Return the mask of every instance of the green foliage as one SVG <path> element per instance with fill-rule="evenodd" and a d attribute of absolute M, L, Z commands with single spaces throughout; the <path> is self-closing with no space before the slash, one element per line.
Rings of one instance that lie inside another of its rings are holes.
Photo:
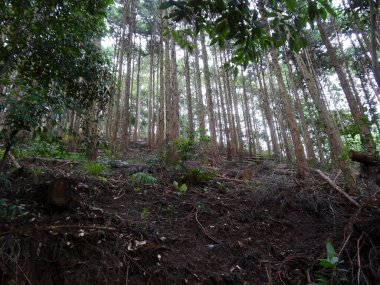
<path fill-rule="evenodd" d="M 177 181 L 173 181 L 173 185 L 174 189 L 175 189 L 179 191 L 178 194 L 181 195 L 186 193 L 188 189 L 186 184 L 185 183 L 180 185 L 179 184 Z"/>
<path fill-rule="evenodd" d="M 36 178 L 40 177 L 43 173 L 42 168 L 37 166 L 36 166 L 34 167 L 33 167 L 30 169 L 32 176 Z"/>
<path fill-rule="evenodd" d="M 173 22 L 178 22 L 184 20 L 195 25 L 195 33 L 202 29 L 206 30 L 210 37 L 212 46 L 216 44 L 223 48 L 226 42 L 231 43 L 234 50 L 234 55 L 231 60 L 232 66 L 229 62 L 226 67 L 234 67 L 237 71 L 236 65 L 243 65 L 245 68 L 251 61 L 257 61 L 263 49 L 277 48 L 288 43 L 291 49 L 297 51 L 306 46 L 306 40 L 302 32 L 309 23 L 313 28 L 316 18 L 321 18 L 326 19 L 328 13 L 335 15 L 335 12 L 330 5 L 330 1 L 325 0 L 310 1 L 301 6 L 296 0 L 269 0 L 267 5 L 251 5 L 251 1 L 196 0 L 182 1 L 164 1 L 161 5 L 161 9 L 172 9 L 168 16 Z M 184 37 L 177 36 L 175 39 L 179 38 L 179 43 L 183 46 L 187 46 L 183 43 Z M 180 31 L 176 33 L 180 36 Z"/>
<path fill-rule="evenodd" d="M 142 219 L 147 219 L 150 215 L 150 210 L 147 208 L 143 208 L 141 212 L 140 217 Z"/>
<path fill-rule="evenodd" d="M 322 268 L 321 270 L 315 273 L 316 278 L 316 282 L 309 285 L 322 285 L 337 284 L 341 284 L 346 281 L 345 274 L 348 271 L 337 267 L 345 261 L 339 259 L 332 244 L 328 241 L 326 244 L 327 255 L 327 259 L 320 259 L 319 263 Z"/>
<path fill-rule="evenodd" d="M 89 162 L 85 164 L 85 168 L 87 172 L 88 173 L 95 176 L 98 176 L 104 173 L 107 169 L 106 165 L 99 163 L 95 163 Z"/>
<path fill-rule="evenodd" d="M 0 32 L 1 36 L 0 49 L 0 91 L 2 99 L 0 103 L 0 109 L 3 113 L 2 128 L 1 134 L 7 143 L 15 144 L 16 133 L 22 130 L 33 130 L 48 123 L 56 124 L 68 108 L 82 112 L 96 100 L 99 109 L 104 108 L 109 97 L 112 79 L 108 60 L 100 48 L 100 40 L 105 30 L 104 19 L 107 6 L 111 4 L 111 0 L 78 1 L 28 1 L 6 0 L 0 2 Z"/>
<path fill-rule="evenodd" d="M 151 185 L 155 183 L 156 183 L 156 178 L 152 176 L 148 173 L 144 172 L 138 172 L 134 174 L 133 174 L 132 178 L 134 182 L 141 186 L 146 185 Z"/>
<path fill-rule="evenodd" d="M 50 142 L 37 139 L 30 143 L 21 145 L 13 150 L 14 155 L 18 158 L 36 156 L 50 158 L 65 157 L 66 153 L 63 145 L 59 143 L 55 142 Z"/>
<path fill-rule="evenodd" d="M 185 180 L 194 185 L 207 183 L 215 177 L 215 174 L 206 170 L 205 169 L 201 167 L 196 167 L 198 168 L 189 168 L 186 175 Z"/>
<path fill-rule="evenodd" d="M 187 138 L 185 137 L 179 137 L 172 142 L 173 148 L 181 164 L 185 162 L 194 156 L 195 151 L 197 150 L 198 144 L 196 140 Z"/>
<path fill-rule="evenodd" d="M 8 200 L 6 199 L 0 199 L 0 217 L 8 217 L 13 218 L 17 216 L 18 215 L 22 214 L 24 209 L 23 206 L 16 201 L 16 203 L 14 204 L 9 204 Z"/>
<path fill-rule="evenodd" d="M 0 175 L 0 190 L 10 189 L 9 188 L 11 187 L 11 183 L 1 172 Z"/>

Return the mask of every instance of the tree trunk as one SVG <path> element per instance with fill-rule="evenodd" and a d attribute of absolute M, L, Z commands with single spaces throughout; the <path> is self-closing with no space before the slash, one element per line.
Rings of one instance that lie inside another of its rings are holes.
<path fill-rule="evenodd" d="M 219 160 L 217 151 L 216 130 L 215 124 L 214 105 L 212 95 L 212 91 L 211 84 L 209 67 L 208 62 L 208 57 L 205 42 L 205 38 L 204 31 L 201 31 L 200 36 L 202 51 L 202 56 L 204 76 L 206 93 L 208 113 L 209 128 L 211 140 L 211 154 L 213 163 L 217 163 Z"/>
<path fill-rule="evenodd" d="M 159 54 L 159 80 L 160 84 L 159 99 L 159 108 L 158 123 L 157 140 L 157 144 L 161 151 L 164 147 L 165 133 L 165 90 L 164 67 L 164 53 L 163 34 L 163 30 L 164 28 L 163 23 L 163 19 L 162 10 L 160 10 L 160 31 Z"/>
<path fill-rule="evenodd" d="M 170 140 L 172 141 L 177 138 L 179 137 L 179 96 L 178 83 L 177 72 L 176 47 L 175 42 L 172 36 L 170 37 L 171 43 L 171 95 L 172 99 L 171 110 L 171 114 L 172 116 L 171 121 Z"/>
<path fill-rule="evenodd" d="M 343 151 L 343 145 L 338 129 L 335 124 L 331 118 L 326 106 L 321 97 L 315 79 L 308 70 L 305 63 L 300 55 L 296 53 L 293 53 L 298 66 L 302 74 L 319 115 L 319 117 L 323 124 L 323 128 L 327 135 L 330 149 L 331 157 L 334 163 L 337 167 L 341 169 L 345 177 L 346 184 L 350 189 L 354 189 L 355 185 L 351 170 L 348 163 L 342 159 Z"/>
<path fill-rule="evenodd" d="M 141 103 L 141 86 L 140 81 L 141 61 L 141 55 L 142 51 L 140 50 L 141 48 L 141 41 L 139 47 L 139 52 L 137 65 L 137 70 L 136 89 L 137 87 L 136 96 L 136 116 L 135 121 L 134 138 L 135 143 L 139 140 L 140 136 L 140 123 Z"/>
<path fill-rule="evenodd" d="M 128 22 L 128 27 L 129 27 L 127 39 L 126 53 L 127 61 L 125 83 L 125 87 L 124 110 L 124 124 L 122 125 L 121 146 L 121 150 L 125 156 L 127 152 L 129 142 L 130 112 L 131 83 L 132 69 L 131 63 L 132 59 L 132 47 L 133 43 L 132 38 L 135 30 L 136 12 L 135 8 L 136 0 L 131 0 L 130 16 Z"/>
<path fill-rule="evenodd" d="M 189 55 L 187 50 L 185 50 L 184 62 L 185 82 L 186 97 L 187 103 L 187 116 L 188 126 L 190 138 L 193 138 L 194 134 L 194 124 L 193 111 L 192 104 L 191 83 L 190 68 L 189 59 Z"/>
<path fill-rule="evenodd" d="M 112 133 L 111 139 L 111 143 L 113 146 L 113 150 L 116 151 L 117 140 L 117 136 L 120 124 L 120 104 L 122 89 L 121 87 L 122 83 L 123 65 L 124 53 L 125 37 L 126 31 L 127 15 L 129 12 L 128 2 L 126 0 L 124 7 L 124 11 L 123 20 L 121 24 L 122 30 L 120 41 L 119 55 L 118 58 L 118 69 L 117 86 L 115 103 L 114 108 L 115 106 L 115 118 Z"/>
<path fill-rule="evenodd" d="M 278 60 L 277 55 L 272 48 L 271 53 L 272 61 L 274 69 L 274 72 L 276 76 L 278 84 L 279 84 L 280 94 L 284 104 L 285 113 L 287 117 L 288 122 L 296 156 L 298 165 L 298 171 L 297 169 L 298 174 L 301 178 L 305 176 L 305 170 L 307 167 L 307 163 L 306 159 L 300 138 L 298 133 L 297 126 L 294 114 L 289 95 L 287 93 L 284 81 L 281 72 L 280 66 Z"/>
<path fill-rule="evenodd" d="M 271 140 L 273 148 L 274 155 L 278 157 L 280 157 L 281 153 L 280 154 L 280 149 L 277 137 L 274 123 L 268 96 L 268 94 L 264 79 L 264 77 L 261 77 L 261 72 L 263 72 L 263 70 L 259 71 L 257 67 L 256 70 L 256 77 L 259 83 L 259 92 L 261 96 L 262 100 L 263 113 L 264 113 L 269 128 Z"/>
<path fill-rule="evenodd" d="M 295 77 L 294 75 L 287 56 L 286 52 L 284 50 L 284 55 L 288 71 L 289 77 L 290 86 L 293 92 L 296 102 L 296 108 L 300 118 L 301 128 L 306 148 L 307 157 L 313 162 L 317 161 L 316 160 L 315 152 L 314 151 L 312 142 L 307 126 L 307 124 L 304 112 L 298 91 L 295 85 Z"/>
<path fill-rule="evenodd" d="M 319 19 L 317 22 L 318 27 L 322 40 L 326 46 L 328 55 L 335 70 L 337 74 L 348 103 L 355 123 L 358 127 L 361 140 L 364 147 L 370 152 L 375 152 L 376 148 L 370 129 L 368 122 L 368 118 L 363 114 L 359 111 L 358 103 L 353 94 L 346 76 L 342 69 L 341 64 L 337 57 L 335 48 L 332 45 L 328 37 L 321 21 Z"/>

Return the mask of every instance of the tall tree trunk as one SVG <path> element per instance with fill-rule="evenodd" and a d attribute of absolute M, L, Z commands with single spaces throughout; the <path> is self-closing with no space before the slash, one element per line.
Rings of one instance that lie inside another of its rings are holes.
<path fill-rule="evenodd" d="M 298 133 L 297 126 L 293 110 L 291 103 L 290 98 L 286 90 L 285 84 L 282 76 L 280 66 L 278 60 L 277 55 L 272 48 L 271 53 L 272 61 L 274 69 L 275 76 L 276 76 L 280 91 L 280 95 L 283 101 L 284 105 L 285 112 L 289 126 L 292 139 L 297 160 L 298 166 L 298 174 L 301 178 L 305 176 L 305 170 L 307 167 L 307 163 L 305 155 L 301 141 Z"/>
<path fill-rule="evenodd" d="M 252 122 L 249 109 L 249 104 L 248 99 L 247 90 L 244 73 L 242 71 L 243 96 L 244 104 L 244 108 L 243 110 L 245 115 L 246 127 L 246 134 L 248 141 L 249 154 L 252 155 L 256 155 L 256 150 L 255 145 L 253 139 L 253 133 Z"/>
<path fill-rule="evenodd" d="M 320 34 L 325 46 L 326 46 L 328 55 L 335 70 L 337 74 L 348 103 L 355 123 L 358 127 L 361 141 L 366 150 L 373 153 L 377 149 L 373 139 L 368 121 L 365 115 L 361 113 L 359 108 L 358 103 L 351 90 L 349 83 L 345 74 L 341 66 L 341 64 L 336 54 L 336 50 L 332 45 L 328 37 L 322 22 L 318 19 L 317 23 Z"/>
<path fill-rule="evenodd" d="M 154 83 L 154 76 L 155 78 L 154 69 L 154 57 L 155 43 L 153 39 L 154 37 L 152 33 L 148 46 L 149 54 L 150 65 L 149 66 L 149 76 L 148 97 L 148 133 L 147 142 L 150 148 L 153 148 L 153 143 L 154 139 L 153 137 L 154 129 L 153 118 L 154 90 L 155 92 Z"/>
<path fill-rule="evenodd" d="M 236 127 L 235 120 L 233 113 L 232 101 L 231 96 L 231 90 L 229 78 L 227 73 L 224 68 L 221 69 L 222 75 L 223 83 L 225 98 L 226 108 L 228 120 L 229 127 L 231 136 L 230 153 L 230 157 L 234 157 L 237 155 L 238 145 L 238 139 Z M 222 66 L 225 61 L 224 62 L 221 57 L 221 60 Z"/>
<path fill-rule="evenodd" d="M 175 42 L 172 36 L 170 37 L 171 49 L 171 94 L 172 100 L 171 109 L 171 113 L 172 119 L 171 117 L 170 139 L 172 141 L 179 137 L 179 92 L 178 87 L 177 68 L 176 51 L 176 47 Z"/>
<path fill-rule="evenodd" d="M 166 126 L 165 133 L 165 144 L 169 155 L 170 152 L 169 145 L 169 143 L 171 131 L 172 111 L 173 113 L 172 106 L 172 95 L 171 90 L 172 92 L 171 72 L 170 49 L 170 39 L 168 35 L 164 40 L 165 48 L 164 52 L 165 80 L 165 108 L 166 106 L 165 115 Z M 167 21 L 166 24 L 167 26 Z"/>
<path fill-rule="evenodd" d="M 113 150 L 116 151 L 117 137 L 118 132 L 120 124 L 120 104 L 122 89 L 121 87 L 122 85 L 123 63 L 124 55 L 125 38 L 126 30 L 127 16 L 129 12 L 129 3 L 127 0 L 124 5 L 124 11 L 123 20 L 121 24 L 122 30 L 120 41 L 120 44 L 118 60 L 118 69 L 117 86 L 115 104 L 115 118 L 111 138 L 111 142 L 113 146 Z"/>
<path fill-rule="evenodd" d="M 211 84 L 209 67 L 208 62 L 208 57 L 206 48 L 204 31 L 201 31 L 200 36 L 202 51 L 202 56 L 204 76 L 206 93 L 207 103 L 208 114 L 209 128 L 211 140 L 211 155 L 213 163 L 217 163 L 219 160 L 217 150 L 216 129 L 215 124 L 214 105 L 212 95 L 212 91 Z"/>
<path fill-rule="evenodd" d="M 124 110 L 124 124 L 122 124 L 122 133 L 121 138 L 122 142 L 121 149 L 124 155 L 127 153 L 129 142 L 130 112 L 131 85 L 132 68 L 131 64 L 132 60 L 132 48 L 133 42 L 132 40 L 135 28 L 136 12 L 135 8 L 136 0 L 131 0 L 130 16 L 128 22 L 128 27 L 129 27 L 127 39 L 126 54 L 127 59 L 125 83 L 125 87 Z"/>
<path fill-rule="evenodd" d="M 370 11 L 371 27 L 370 25 L 371 31 L 371 48 L 370 48 L 372 63 L 372 68 L 374 76 L 375 79 L 378 86 L 379 91 L 380 89 L 380 73 L 378 60 L 377 51 L 376 29 L 376 27 L 378 27 L 376 23 L 376 18 L 378 14 L 378 10 L 376 8 L 375 4 L 376 4 L 375 0 L 368 0 L 370 7 Z"/>
<path fill-rule="evenodd" d="M 189 55 L 187 50 L 185 50 L 184 62 L 185 82 L 186 97 L 187 107 L 187 118 L 190 137 L 191 138 L 193 138 L 194 134 L 194 124 L 193 111 L 192 104 L 191 83 L 190 68 L 189 59 Z"/>
<path fill-rule="evenodd" d="M 137 69 L 136 88 L 137 88 L 136 95 L 136 115 L 135 122 L 134 137 L 134 141 L 137 142 L 140 138 L 140 123 L 141 103 L 141 86 L 140 81 L 141 61 L 141 40 L 140 40 L 138 60 L 137 63 Z"/>
<path fill-rule="evenodd" d="M 327 135 L 332 160 L 337 167 L 341 169 L 345 177 L 346 183 L 349 188 L 354 189 L 355 185 L 351 170 L 349 166 L 348 162 L 342 159 L 343 151 L 343 145 L 338 129 L 335 124 L 331 118 L 326 106 L 322 99 L 316 83 L 315 79 L 312 75 L 307 68 L 305 63 L 301 56 L 297 53 L 293 53 L 295 59 L 305 81 L 309 91 L 319 115 L 319 117 L 323 124 L 323 128 Z"/>
<path fill-rule="evenodd" d="M 204 138 L 206 134 L 205 120 L 204 107 L 203 101 L 202 86 L 201 74 L 199 64 L 199 51 L 197 43 L 197 39 L 198 38 L 194 37 L 194 42 L 195 46 L 194 51 L 194 60 L 195 74 L 197 93 L 197 112 L 199 124 L 199 131 L 201 139 L 202 153 L 204 155 L 203 151 L 205 151 L 205 143 Z"/>
<path fill-rule="evenodd" d="M 313 162 L 317 161 L 316 160 L 315 152 L 314 151 L 312 142 L 307 126 L 307 124 L 303 108 L 301 102 L 299 94 L 295 84 L 295 77 L 292 70 L 289 60 L 285 51 L 284 52 L 284 56 L 288 71 L 289 77 L 290 86 L 293 92 L 296 101 L 296 105 L 297 113 L 299 114 L 302 133 L 304 140 L 306 148 L 307 157 Z"/>
<path fill-rule="evenodd" d="M 87 110 L 84 125 L 86 140 L 86 147 L 85 151 L 86 159 L 90 161 L 96 161 L 98 152 L 97 146 L 98 138 L 97 125 L 96 110 L 96 106 L 95 102 L 93 102 L 91 107 Z"/>
<path fill-rule="evenodd" d="M 230 154 L 231 142 L 231 138 L 229 121 L 227 115 L 226 106 L 224 97 L 223 90 L 218 62 L 217 54 L 216 53 L 216 49 L 214 49 L 213 52 L 213 61 L 215 72 L 215 78 L 214 78 L 216 82 L 218 91 L 220 98 L 221 107 L 223 120 L 224 127 L 224 131 L 226 138 L 227 155 L 228 154 Z"/>
<path fill-rule="evenodd" d="M 162 10 L 160 10 L 160 31 L 159 54 L 159 79 L 160 85 L 159 83 L 160 88 L 159 93 L 159 111 L 158 120 L 157 141 L 157 146 L 162 150 L 164 146 L 165 134 L 165 92 L 164 65 L 164 54 L 163 31 L 164 28 Z"/>
<path fill-rule="evenodd" d="M 262 69 L 260 72 L 256 66 L 256 77 L 259 83 L 259 92 L 261 96 L 262 99 L 263 111 L 268 124 L 274 155 L 278 157 L 280 156 L 280 150 L 277 137 L 274 123 L 268 96 L 268 94 L 264 79 L 264 75 L 262 78 L 260 73 L 264 71 Z"/>

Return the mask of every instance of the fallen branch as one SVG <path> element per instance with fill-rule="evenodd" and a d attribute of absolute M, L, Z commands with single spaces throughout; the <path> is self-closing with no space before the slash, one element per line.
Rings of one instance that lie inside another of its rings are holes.
<path fill-rule="evenodd" d="M 380 166 L 380 157 L 378 157 L 374 155 L 369 153 L 359 152 L 352 150 L 350 150 L 349 154 L 348 154 L 351 160 L 370 166 Z"/>
<path fill-rule="evenodd" d="M 197 222 L 206 236 L 211 240 L 217 244 L 221 243 L 215 239 L 211 236 L 209 235 L 207 231 L 199 221 L 198 218 L 198 211 L 196 211 L 195 218 Z"/>
<path fill-rule="evenodd" d="M 244 180 L 232 178 L 225 177 L 221 175 L 218 175 L 217 173 L 216 177 L 222 180 L 227 181 L 233 182 L 246 183 L 248 181 L 250 180 Z"/>
<path fill-rule="evenodd" d="M 52 226 L 36 226 L 24 229 L 15 229 L 0 233 L 0 236 L 12 235 L 16 234 L 21 235 L 36 231 L 56 231 L 64 229 L 79 229 L 96 230 L 100 230 L 115 231 L 116 229 L 117 228 L 95 225 L 91 226 L 81 225 L 54 225 Z"/>
<path fill-rule="evenodd" d="M 347 200 L 357 207 L 359 208 L 362 206 L 357 202 L 343 190 L 327 176 L 321 171 L 318 169 L 309 168 L 310 171 L 318 175 L 324 180 L 334 189 L 344 196 Z"/>

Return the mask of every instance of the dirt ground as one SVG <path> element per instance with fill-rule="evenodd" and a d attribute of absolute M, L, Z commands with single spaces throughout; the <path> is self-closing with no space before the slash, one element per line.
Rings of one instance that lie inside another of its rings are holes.
<path fill-rule="evenodd" d="M 100 178 L 84 173 L 81 165 L 75 162 L 56 160 L 25 159 L 20 161 L 22 168 L 10 176 L 11 188 L 1 191 L 1 197 L 8 199 L 8 203 L 22 205 L 23 213 L 13 218 L 0 218 L 0 284 L 208 284 L 309 284 L 316 280 L 316 272 L 326 273 L 319 263 L 319 259 L 326 258 L 326 242 L 331 241 L 339 257 L 342 280 L 327 284 L 380 284 L 380 194 L 353 197 L 362 205 L 361 209 L 355 208 L 325 182 L 310 173 L 305 181 L 298 180 L 295 174 L 281 163 L 264 159 L 257 160 L 245 158 L 238 161 L 223 162 L 218 168 L 209 168 L 216 176 L 206 183 L 187 183 L 187 192 L 181 193 L 172 185 L 176 178 L 159 160 L 142 145 L 136 145 L 123 165 L 116 165 Z M 55 177 L 67 177 L 73 186 L 73 197 L 69 206 L 63 209 L 57 209 L 46 203 L 46 187 Z M 137 187 L 132 178 L 133 173 L 142 170 L 148 172 L 158 180 L 155 184 Z M 339 184 L 340 177 L 337 172 L 328 175 Z M 37 167 L 43 171 L 37 175 L 30 170 Z"/>

